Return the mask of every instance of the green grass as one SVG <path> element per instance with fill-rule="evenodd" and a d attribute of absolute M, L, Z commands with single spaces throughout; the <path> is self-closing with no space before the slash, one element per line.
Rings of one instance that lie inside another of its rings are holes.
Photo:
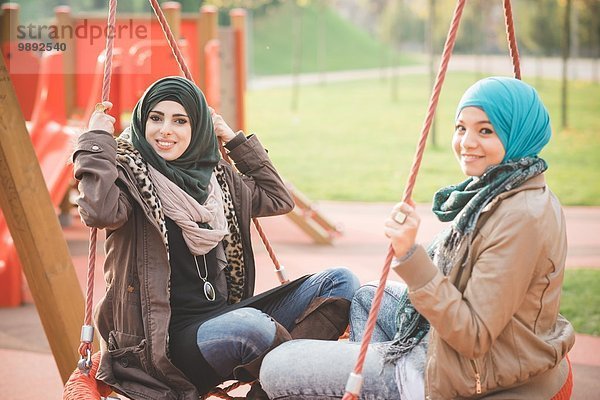
<path fill-rule="evenodd" d="M 584 333 L 597 336 L 600 336 L 600 270 L 588 269 L 577 269 L 575 270 L 566 270 L 561 301 L 560 311 L 573 325 L 578 333 Z"/>
<path fill-rule="evenodd" d="M 277 7 L 271 7 L 262 15 L 256 15 L 253 22 L 253 35 L 251 43 L 251 70 L 256 75 L 289 74 L 293 72 L 294 40 L 294 31 L 300 16 L 302 36 L 302 60 L 298 72 L 311 72 L 373 68 L 388 65 L 393 58 L 397 64 L 415 63 L 409 57 L 400 57 L 386 46 L 338 15 L 328 8 L 322 10 L 317 6 L 297 7 L 294 2 L 288 1 Z M 322 48 L 323 59 L 319 61 L 319 38 L 325 44 Z"/>
<path fill-rule="evenodd" d="M 428 77 L 423 74 L 399 77 L 399 101 L 391 101 L 391 85 L 389 81 L 377 80 L 360 81 L 301 87 L 298 112 L 291 111 L 292 88 L 286 88 L 250 91 L 247 96 L 249 130 L 256 133 L 270 150 L 270 154 L 282 175 L 311 198 L 324 200 L 375 201 L 395 201 L 400 199 L 409 171 L 428 103 L 430 86 Z M 552 80 L 544 80 L 537 86 L 550 112 L 554 133 L 553 138 L 541 155 L 550 165 L 547 177 L 551 187 L 565 205 L 600 205 L 600 86 L 575 82 L 571 85 L 569 115 L 572 127 L 564 131 L 560 131 L 560 82 Z M 437 111 L 437 147 L 428 145 L 413 197 L 417 202 L 428 202 L 437 188 L 464 179 L 451 152 L 450 145 L 455 107 L 465 89 L 477 79 L 473 73 L 450 73 L 446 79 Z"/>

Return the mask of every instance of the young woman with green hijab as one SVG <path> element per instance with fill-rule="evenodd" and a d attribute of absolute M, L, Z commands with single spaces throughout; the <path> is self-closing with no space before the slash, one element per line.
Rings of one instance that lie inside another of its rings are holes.
<path fill-rule="evenodd" d="M 337 339 L 347 326 L 350 301 L 359 284 L 357 278 L 346 268 L 333 268 L 302 278 L 253 297 L 255 272 L 250 235 L 250 218 L 288 213 L 294 207 L 293 200 L 256 136 L 233 132 L 223 119 L 208 106 L 202 93 L 192 82 L 180 77 L 165 77 L 151 85 L 134 108 L 131 126 L 115 140 L 113 133 L 114 118 L 98 110 L 91 116 L 87 132 L 80 136 L 73 156 L 75 175 L 79 183 L 80 196 L 77 201 L 82 219 L 89 226 L 106 230 L 106 258 L 104 267 L 107 290 L 96 310 L 96 326 L 101 336 L 102 356 L 96 377 L 131 399 L 196 399 L 227 379 L 255 380 L 264 355 L 279 344 L 292 338 Z M 222 140 L 238 171 L 220 159 L 217 138 Z M 259 384 L 252 387 L 249 398 L 265 398 Z"/>
<path fill-rule="evenodd" d="M 567 247 L 565 221 L 559 202 L 545 183 L 546 162 L 537 155 L 550 140 L 551 130 L 548 113 L 535 90 L 524 82 L 512 78 L 492 77 L 477 82 L 466 91 L 458 105 L 452 147 L 461 169 L 468 178 L 462 183 L 442 188 L 433 197 L 433 211 L 441 221 L 451 222 L 450 227 L 438 235 L 427 251 L 415 242 L 420 220 L 413 204 L 400 203 L 394 207 L 383 229 L 391 241 L 396 257 L 392 267 L 405 283 L 393 282 L 388 283 L 372 341 L 363 370 L 362 398 L 385 399 L 568 399 L 572 388 L 572 372 L 566 355 L 574 343 L 574 328 L 558 313 Z M 264 359 L 260 375 L 263 386 L 271 399 L 330 399 L 342 397 L 348 374 L 353 368 L 359 349 L 359 342 L 363 335 L 375 287 L 369 284 L 359 289 L 351 303 L 351 343 L 330 343 L 309 341 L 287 342 Z M 331 372 L 326 365 L 337 365 L 336 371 Z M 320 354 L 320 363 L 314 363 L 315 354 Z M 282 369 L 291 379 L 281 378 Z"/>

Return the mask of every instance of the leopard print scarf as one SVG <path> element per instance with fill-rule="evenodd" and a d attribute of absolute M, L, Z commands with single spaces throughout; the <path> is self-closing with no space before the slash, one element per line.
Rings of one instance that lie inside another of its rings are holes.
<path fill-rule="evenodd" d="M 240 301 L 243 297 L 245 285 L 245 267 L 242 240 L 238 221 L 228 184 L 225 179 L 223 166 L 217 165 L 214 171 L 223 194 L 223 204 L 229 232 L 223 239 L 223 243 L 227 260 L 227 265 L 224 270 L 228 289 L 228 303 L 234 304 Z M 117 139 L 117 162 L 127 166 L 132 170 L 136 181 L 136 185 L 146 206 L 146 212 L 157 224 L 159 228 L 168 253 L 169 246 L 165 218 L 160 200 L 155 187 L 150 178 L 148 170 L 148 165 L 141 155 L 134 147 L 130 140 L 129 132 L 125 131 Z"/>

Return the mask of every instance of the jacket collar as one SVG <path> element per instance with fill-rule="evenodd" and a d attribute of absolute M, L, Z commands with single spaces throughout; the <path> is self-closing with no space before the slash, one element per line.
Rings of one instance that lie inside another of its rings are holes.
<path fill-rule="evenodd" d="M 522 191 L 529 190 L 542 189 L 546 187 L 545 175 L 542 173 L 528 180 L 521 185 L 511 190 L 502 193 L 495 197 L 490 203 L 486 205 L 482 211 L 482 214 L 487 212 L 493 209 L 498 203 L 507 198 L 512 196 L 517 193 Z"/>

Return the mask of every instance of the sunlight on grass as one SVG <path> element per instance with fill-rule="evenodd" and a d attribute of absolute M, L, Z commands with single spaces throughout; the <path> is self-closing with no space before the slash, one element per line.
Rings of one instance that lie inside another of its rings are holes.
<path fill-rule="evenodd" d="M 411 75 L 398 78 L 398 100 L 393 101 L 391 80 L 370 80 L 301 87 L 298 112 L 291 111 L 291 88 L 249 91 L 247 99 L 249 131 L 256 133 L 271 151 L 270 155 L 284 177 L 313 199 L 361 201 L 395 201 L 400 199 L 413 158 L 416 145 L 428 104 L 430 85 L 428 75 Z M 559 104 L 560 85 L 558 81 L 544 80 L 540 86 L 540 93 L 548 107 L 553 121 L 554 137 L 542 154 L 550 166 L 547 176 L 550 186 L 565 205 L 600 205 L 600 114 L 600 85 L 575 83 L 570 87 L 570 114 L 571 128 L 565 131 L 557 129 L 560 121 Z M 448 74 L 437 111 L 436 148 L 429 144 L 423 162 L 413 197 L 418 202 L 429 202 L 436 189 L 463 179 L 450 148 L 455 107 L 465 89 L 478 79 L 473 73 Z"/>
<path fill-rule="evenodd" d="M 574 325 L 576 332 L 600 336 L 600 270 L 590 269 L 565 270 L 565 280 L 564 280 L 560 311 Z"/>

